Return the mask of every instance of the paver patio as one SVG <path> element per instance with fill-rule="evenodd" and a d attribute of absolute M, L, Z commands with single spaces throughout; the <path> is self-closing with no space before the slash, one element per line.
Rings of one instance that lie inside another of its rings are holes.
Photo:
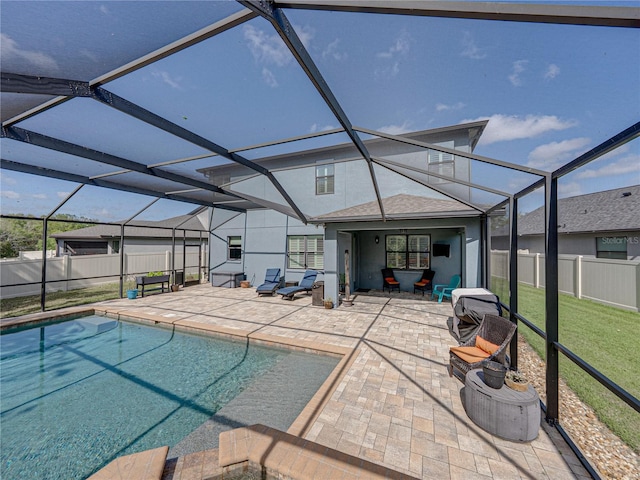
<path fill-rule="evenodd" d="M 298 295 L 294 301 L 282 300 L 280 296 L 258 297 L 253 288 L 219 288 L 199 284 L 176 293 L 152 295 L 134 300 L 121 299 L 98 304 L 98 308 L 122 314 L 164 319 L 176 324 L 213 326 L 217 329 L 233 329 L 242 334 L 252 336 L 268 335 L 307 345 L 311 342 L 350 348 L 352 357 L 347 369 L 327 392 L 321 407 L 304 426 L 306 439 L 414 477 L 446 479 L 469 478 L 545 479 L 590 478 L 587 472 L 557 432 L 543 422 L 538 437 L 530 443 L 509 442 L 484 432 L 467 417 L 460 398 L 461 383 L 447 374 L 448 348 L 456 344 L 447 327 L 447 320 L 452 314 L 451 304 L 434 302 L 405 293 L 376 296 L 356 295 L 353 307 L 341 307 L 331 310 L 311 305 L 311 296 Z M 180 478 L 180 463 L 179 459 L 172 478 Z"/>

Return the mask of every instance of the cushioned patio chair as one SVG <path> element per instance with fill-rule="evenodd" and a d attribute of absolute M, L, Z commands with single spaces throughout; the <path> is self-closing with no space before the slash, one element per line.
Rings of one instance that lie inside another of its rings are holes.
<path fill-rule="evenodd" d="M 267 294 L 272 296 L 276 290 L 280 285 L 280 268 L 270 268 L 266 270 L 264 283 L 256 288 L 256 292 L 260 295 L 265 295 Z"/>
<path fill-rule="evenodd" d="M 383 293 L 386 287 L 387 289 L 388 287 L 390 294 L 393 289 L 397 289 L 400 293 L 400 286 L 399 282 L 395 279 L 394 274 L 392 269 L 388 268 L 385 268 L 381 270 L 383 278 Z"/>
<path fill-rule="evenodd" d="M 282 295 L 283 299 L 293 300 L 296 293 L 303 292 L 308 292 L 312 290 L 315 281 L 317 276 L 317 271 L 313 270 L 307 270 L 304 275 L 303 278 L 297 286 L 286 287 L 278 290 L 276 293 Z"/>
<path fill-rule="evenodd" d="M 432 295 L 432 299 L 438 296 L 438 303 L 442 302 L 443 298 L 451 298 L 452 291 L 460 286 L 461 280 L 461 276 L 457 274 L 451 277 L 449 284 L 440 284 L 433 287 Z"/>
<path fill-rule="evenodd" d="M 416 292 L 416 290 L 421 290 L 424 297 L 424 292 L 428 291 L 432 292 L 433 286 L 433 279 L 435 275 L 435 272 L 429 269 L 423 270 L 421 279 L 417 282 L 414 283 L 414 295 Z"/>
<path fill-rule="evenodd" d="M 450 377 L 454 375 L 464 383 L 466 375 L 470 370 L 481 368 L 484 361 L 493 361 L 508 366 L 507 349 L 516 330 L 516 323 L 499 316 L 486 313 L 474 336 L 464 343 L 457 347 L 450 347 L 450 363 L 448 369 Z"/>

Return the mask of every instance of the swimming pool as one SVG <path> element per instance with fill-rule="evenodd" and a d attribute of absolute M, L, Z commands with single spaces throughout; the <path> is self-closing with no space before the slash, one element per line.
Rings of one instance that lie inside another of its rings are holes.
<path fill-rule="evenodd" d="M 118 456 L 166 445 L 181 454 L 193 448 L 212 448 L 217 445 L 217 433 L 220 428 L 234 428 L 259 421 L 285 431 L 336 365 L 339 359 L 294 351 L 257 346 L 250 343 L 202 336 L 109 319 L 104 317 L 92 316 L 1 335 L 0 340 L 0 425 L 2 433 L 1 473 L 2 479 L 47 478 L 85 478 Z M 213 418 L 218 430 L 209 428 Z"/>

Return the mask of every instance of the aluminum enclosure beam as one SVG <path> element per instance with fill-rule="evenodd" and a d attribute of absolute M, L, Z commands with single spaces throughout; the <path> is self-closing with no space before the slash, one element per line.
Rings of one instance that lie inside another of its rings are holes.
<path fill-rule="evenodd" d="M 105 188 L 132 193 L 161 198 L 204 206 L 214 206 L 218 208 L 244 213 L 245 209 L 224 204 L 214 204 L 210 202 L 205 202 L 175 194 L 169 193 L 163 193 L 153 190 L 146 189 L 119 184 L 111 181 L 87 177 L 81 175 L 28 165 L 9 160 L 3 159 L 0 162 L 0 168 L 13 171 L 52 178 L 77 183 Z"/>
<path fill-rule="evenodd" d="M 464 204 L 480 213 L 484 213 L 484 209 L 470 202 L 465 200 L 458 197 L 426 182 L 415 178 L 401 171 L 385 161 L 381 161 L 375 157 L 371 160 L 376 164 L 393 172 L 428 188 L 432 189 L 437 192 L 459 202 Z"/>
<path fill-rule="evenodd" d="M 396 141 L 407 144 L 437 151 L 463 157 L 482 162 L 511 169 L 530 174 L 535 174 L 544 178 L 549 172 L 536 169 L 494 159 L 441 146 L 429 143 L 406 138 L 402 136 L 388 134 L 386 133 L 355 126 L 354 130 L 371 135 Z"/>
<path fill-rule="evenodd" d="M 1 81 L 0 86 L 0 90 L 4 92 L 42 95 L 62 95 L 72 97 L 87 97 L 91 95 L 89 82 L 55 78 L 33 76 L 2 72 L 0 76 Z"/>
<path fill-rule="evenodd" d="M 481 2 L 459 1 L 389 0 L 292 0 L 275 2 L 278 8 L 304 9 L 388 14 L 501 21 L 618 27 L 627 27 L 636 28 L 640 27 L 640 11 L 634 8 L 624 7 L 555 5 L 516 3 Z"/>
<path fill-rule="evenodd" d="M 358 135 L 354 130 L 348 118 L 317 67 L 296 33 L 294 29 L 280 8 L 274 8 L 270 2 L 238 0 L 244 6 L 251 9 L 270 22 L 319 93 L 355 146 L 367 163 L 379 208 L 384 221 L 385 213 L 371 158 L 366 147 Z"/>
<path fill-rule="evenodd" d="M 299 220 L 306 224 L 307 220 L 305 216 L 282 186 L 269 170 L 235 153 L 230 152 L 223 147 L 159 116 L 131 102 L 100 87 L 93 89 L 93 98 L 96 100 L 146 123 L 217 154 L 257 172 L 267 177 L 296 214 Z"/>
<path fill-rule="evenodd" d="M 199 30 L 180 39 L 98 77 L 89 82 L 89 86 L 97 86 L 114 80 L 166 57 L 228 30 L 254 18 L 258 16 L 253 12 L 245 9 Z M 33 108 L 4 122 L 2 126 L 9 126 L 62 103 L 71 98 L 66 96 L 60 96 Z"/>

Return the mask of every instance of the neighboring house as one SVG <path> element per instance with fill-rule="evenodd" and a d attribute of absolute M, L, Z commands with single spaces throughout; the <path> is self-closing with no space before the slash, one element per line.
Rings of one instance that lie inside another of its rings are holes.
<path fill-rule="evenodd" d="M 173 235 L 172 228 L 177 226 L 176 235 L 176 244 L 181 250 L 184 228 L 188 246 L 201 248 L 208 241 L 206 210 L 198 215 L 190 214 L 174 217 L 161 221 L 134 221 L 124 229 L 125 252 L 130 253 L 156 253 L 170 251 L 173 245 L 172 239 Z M 56 256 L 69 255 L 73 256 L 82 255 L 111 254 L 120 252 L 121 230 L 120 225 L 97 225 L 51 235 L 56 241 Z"/>
<path fill-rule="evenodd" d="M 566 198 L 558 200 L 558 253 L 591 256 L 598 258 L 620 259 L 624 260 L 640 258 L 640 185 Z M 531 253 L 544 253 L 544 238 L 545 215 L 544 208 L 541 207 L 518 218 L 518 231 L 517 248 Z M 509 250 L 508 226 L 504 225 L 492 232 L 492 250 Z"/>
<path fill-rule="evenodd" d="M 223 165 L 201 170 L 214 184 L 226 183 L 232 191 L 248 196 L 266 198 L 275 208 L 253 209 L 241 214 L 214 207 L 212 215 L 212 233 L 210 243 L 210 263 L 213 272 L 243 272 L 255 285 L 261 282 L 268 267 L 279 267 L 287 281 L 299 281 L 306 268 L 319 269 L 323 274 L 317 278 L 325 281 L 325 295 L 337 299 L 339 275 L 345 272 L 345 251 L 349 251 L 351 289 L 380 289 L 382 285 L 381 268 L 392 266 L 403 289 L 412 291 L 413 283 L 419 279 L 424 267 L 436 270 L 435 283 L 448 283 L 452 274 L 463 274 L 463 286 L 474 287 L 482 285 L 481 212 L 463 203 L 471 200 L 470 187 L 409 169 L 399 173 L 374 165 L 386 218 L 382 218 L 367 164 L 350 143 L 337 146 L 263 158 L 255 162 L 271 170 L 309 221 L 308 226 L 287 212 L 291 210 L 265 176 L 251 174 L 237 165 Z M 372 157 L 470 182 L 470 159 L 384 139 L 364 141 Z M 405 134 L 408 138 L 472 153 L 487 123 L 483 121 Z M 437 192 L 439 186 L 453 195 L 454 199 Z M 447 245 L 436 249 L 443 256 L 433 256 L 434 244 Z M 420 179 L 423 184 L 406 179 L 404 173 Z"/>

